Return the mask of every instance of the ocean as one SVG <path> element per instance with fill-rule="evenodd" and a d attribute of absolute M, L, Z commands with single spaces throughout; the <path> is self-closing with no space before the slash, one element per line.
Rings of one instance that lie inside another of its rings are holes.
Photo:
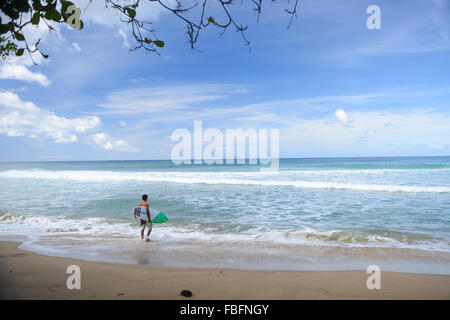
<path fill-rule="evenodd" d="M 0 163 L 0 240 L 16 240 L 22 242 L 21 248 L 43 254 L 100 261 L 169 267 L 254 269 L 261 270 L 363 270 L 374 263 L 387 271 L 450 274 L 450 157 L 412 157 L 408 158 L 341 158 L 319 159 L 280 159 L 279 171 L 262 171 L 258 165 L 176 165 L 169 161 L 120 161 Z M 143 193 L 149 194 L 149 206 L 165 213 L 170 218 L 166 224 L 154 225 L 150 244 L 140 240 L 138 225 L 131 213 Z"/>

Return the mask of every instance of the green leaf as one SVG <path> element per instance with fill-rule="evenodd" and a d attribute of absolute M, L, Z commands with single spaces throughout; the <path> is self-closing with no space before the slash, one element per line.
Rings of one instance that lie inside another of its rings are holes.
<path fill-rule="evenodd" d="M 31 20 L 31 23 L 34 25 L 38 25 L 40 20 L 40 14 L 37 12 L 35 12 Z"/>
<path fill-rule="evenodd" d="M 0 24 L 0 34 L 3 34 L 8 32 L 9 30 L 9 28 L 8 24 Z"/>
<path fill-rule="evenodd" d="M 208 21 L 214 25 L 218 25 L 217 24 L 211 15 L 208 20 Z"/>
<path fill-rule="evenodd" d="M 136 12 L 135 10 L 130 8 L 126 8 L 128 15 L 132 18 L 134 18 L 136 16 Z"/>
<path fill-rule="evenodd" d="M 2 3 L 1 11 L 8 16 L 13 20 L 19 19 L 20 16 L 19 11 L 16 10 L 13 6 L 9 5 L 3 5 Z"/>
<path fill-rule="evenodd" d="M 58 11 L 54 11 L 52 19 L 57 22 L 61 20 L 61 15 Z"/>
<path fill-rule="evenodd" d="M 46 18 L 44 19 L 51 20 L 53 19 L 53 10 L 50 8 L 48 9 L 47 10 L 44 17 Z"/>
<path fill-rule="evenodd" d="M 42 4 L 41 5 L 40 0 L 32 0 L 32 6 L 34 10 L 38 11 L 42 11 L 44 10 Z"/>
<path fill-rule="evenodd" d="M 144 42 L 149 43 L 153 42 L 152 41 L 146 37 L 144 38 Z"/>
<path fill-rule="evenodd" d="M 67 8 L 71 6 L 72 5 L 73 5 L 75 4 L 70 1 L 61 0 L 62 10 L 64 13 L 67 9 Z"/>
<path fill-rule="evenodd" d="M 28 12 L 30 7 L 28 3 L 28 0 L 13 0 L 10 5 L 11 5 L 19 12 Z"/>
<path fill-rule="evenodd" d="M 23 35 L 17 32 L 14 33 L 15 38 L 19 41 L 24 41 L 25 39 Z"/>
<path fill-rule="evenodd" d="M 24 52 L 24 48 L 21 48 L 16 51 L 16 56 L 22 56 Z"/>
<path fill-rule="evenodd" d="M 159 47 L 164 47 L 165 44 L 164 41 L 158 40 L 153 41 L 154 44 Z"/>

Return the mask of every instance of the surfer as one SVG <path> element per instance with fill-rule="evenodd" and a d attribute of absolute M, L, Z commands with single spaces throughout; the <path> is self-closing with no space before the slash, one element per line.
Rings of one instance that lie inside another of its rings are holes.
<path fill-rule="evenodd" d="M 138 206 L 147 208 L 146 209 L 147 220 L 140 219 L 140 223 L 141 229 L 140 228 L 141 235 L 141 239 L 144 239 L 144 235 L 145 227 L 149 228 L 148 229 L 146 237 L 146 241 L 150 241 L 149 237 L 152 230 L 152 222 L 150 216 L 150 214 L 149 205 L 147 201 L 148 197 L 147 193 L 142 195 L 142 200 L 138 205 Z"/>

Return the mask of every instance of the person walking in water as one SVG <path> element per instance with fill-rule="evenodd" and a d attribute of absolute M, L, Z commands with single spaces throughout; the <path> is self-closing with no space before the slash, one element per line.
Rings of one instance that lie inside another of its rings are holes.
<path fill-rule="evenodd" d="M 140 231 L 141 235 L 141 239 L 144 239 L 145 226 L 146 227 L 148 228 L 146 237 L 145 241 L 150 241 L 149 237 L 152 230 L 152 223 L 150 215 L 149 205 L 147 201 L 148 197 L 147 193 L 142 195 L 142 201 L 137 205 L 140 207 L 144 207 L 146 210 L 146 218 L 148 219 L 141 219 L 144 218 L 141 214 L 140 219 L 140 224 L 141 228 Z"/>

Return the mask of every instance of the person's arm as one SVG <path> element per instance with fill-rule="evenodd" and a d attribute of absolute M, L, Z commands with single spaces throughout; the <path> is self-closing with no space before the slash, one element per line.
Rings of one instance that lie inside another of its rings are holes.
<path fill-rule="evenodd" d="M 151 220 L 149 206 L 150 205 L 146 204 L 147 217 L 149 222 L 151 222 Z"/>

